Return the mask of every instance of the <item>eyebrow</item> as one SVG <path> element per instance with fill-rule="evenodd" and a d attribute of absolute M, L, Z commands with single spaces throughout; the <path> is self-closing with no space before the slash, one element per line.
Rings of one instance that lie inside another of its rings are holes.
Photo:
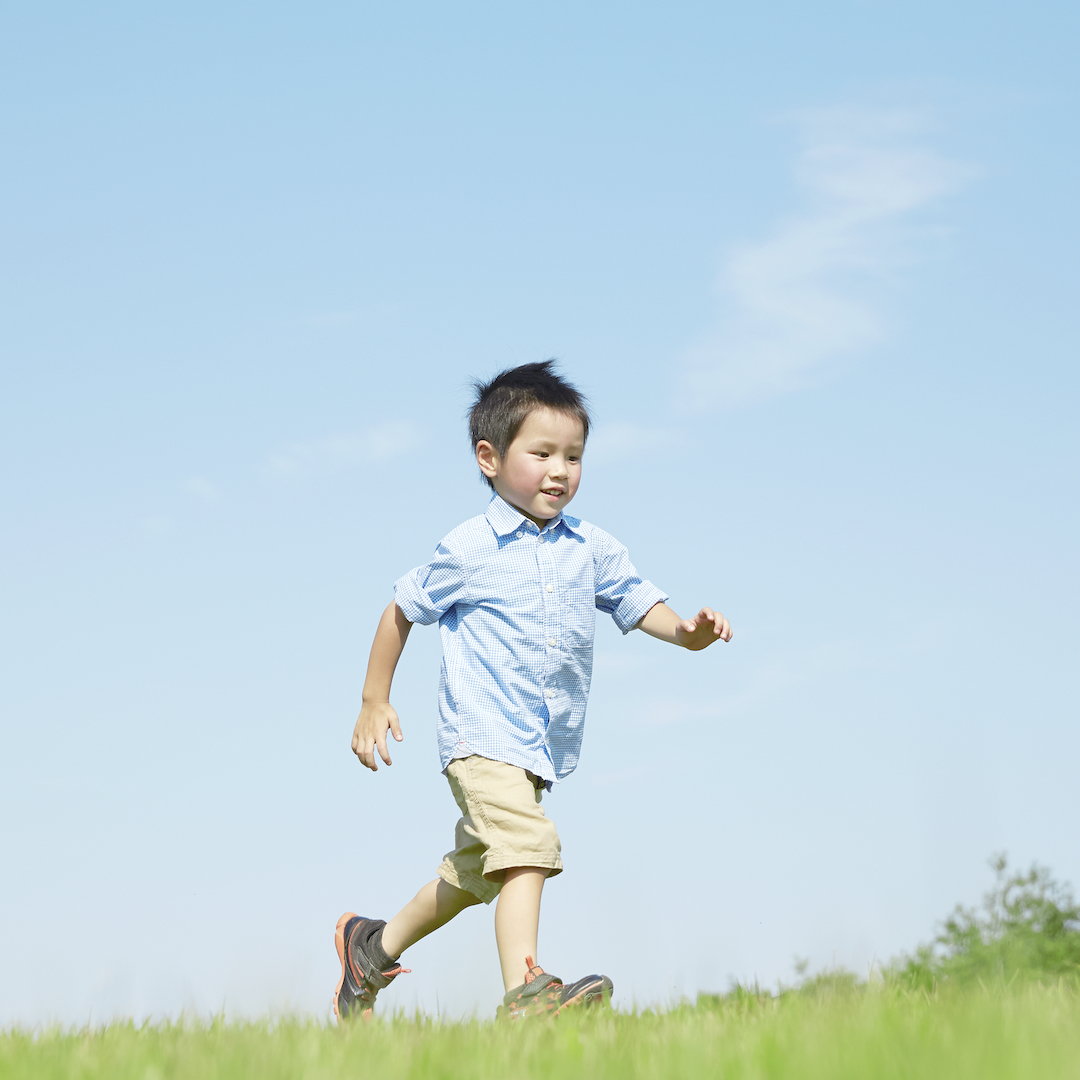
<path fill-rule="evenodd" d="M 561 444 L 555 441 L 537 437 L 530 441 L 529 445 L 536 447 L 557 447 Z M 584 449 L 584 442 L 579 443 L 575 442 L 568 445 L 570 449 Z"/>

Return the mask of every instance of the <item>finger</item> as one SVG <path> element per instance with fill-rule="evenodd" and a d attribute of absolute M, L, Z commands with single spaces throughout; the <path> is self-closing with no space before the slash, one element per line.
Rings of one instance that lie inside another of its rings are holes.
<path fill-rule="evenodd" d="M 716 612 L 713 616 L 714 633 L 718 635 L 722 635 L 725 624 L 728 622 L 720 612 Z"/>
<path fill-rule="evenodd" d="M 720 635 L 725 642 L 729 642 L 732 637 L 732 630 L 730 624 L 726 618 L 723 621 L 723 626 Z"/>
<path fill-rule="evenodd" d="M 401 742 L 403 739 L 399 721 L 395 714 L 390 721 L 390 729 L 393 736 L 396 741 Z"/>
<path fill-rule="evenodd" d="M 387 750 L 385 732 L 377 738 L 376 743 L 379 753 L 383 760 L 387 765 L 391 765 L 392 763 Z"/>
<path fill-rule="evenodd" d="M 709 621 L 713 621 L 715 617 L 713 610 L 708 607 L 703 607 L 695 618 L 698 621 L 702 622 Z"/>
<path fill-rule="evenodd" d="M 364 740 L 362 747 L 362 752 L 360 755 L 361 762 L 372 771 L 377 771 L 378 767 L 375 761 L 374 754 L 374 745 L 373 740 L 369 737 Z"/>

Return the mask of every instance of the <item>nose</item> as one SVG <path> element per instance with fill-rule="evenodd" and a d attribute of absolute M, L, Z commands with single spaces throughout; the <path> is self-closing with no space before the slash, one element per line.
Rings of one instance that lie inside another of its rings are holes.
<path fill-rule="evenodd" d="M 568 467 L 565 458 L 561 456 L 554 456 L 549 459 L 549 476 L 553 479 L 557 479 L 561 480 L 568 478 Z"/>

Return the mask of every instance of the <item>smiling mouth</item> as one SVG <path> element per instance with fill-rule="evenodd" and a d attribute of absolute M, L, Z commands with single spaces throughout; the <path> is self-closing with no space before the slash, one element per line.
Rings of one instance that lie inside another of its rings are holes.
<path fill-rule="evenodd" d="M 565 493 L 565 489 L 557 488 L 559 489 L 541 489 L 543 494 L 550 497 L 559 498 Z"/>

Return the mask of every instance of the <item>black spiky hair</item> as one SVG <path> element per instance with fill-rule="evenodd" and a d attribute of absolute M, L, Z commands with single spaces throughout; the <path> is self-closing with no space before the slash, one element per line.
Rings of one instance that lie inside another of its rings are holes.
<path fill-rule="evenodd" d="M 468 415 L 471 444 L 474 450 L 480 441 L 490 442 L 502 458 L 528 416 L 538 408 L 547 408 L 570 415 L 581 421 L 586 441 L 589 433 L 590 418 L 585 397 L 556 371 L 556 360 L 550 360 L 526 364 L 502 371 L 488 382 L 477 380 L 472 384 L 477 395 Z"/>

